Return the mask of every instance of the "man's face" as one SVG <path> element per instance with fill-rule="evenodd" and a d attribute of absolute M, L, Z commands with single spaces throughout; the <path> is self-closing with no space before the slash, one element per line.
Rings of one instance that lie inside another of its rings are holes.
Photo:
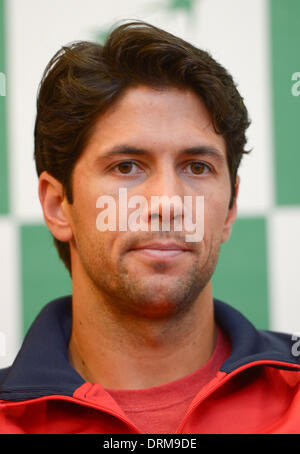
<path fill-rule="evenodd" d="M 72 277 L 92 284 L 93 289 L 117 308 L 132 315 L 156 318 L 168 316 L 188 309 L 196 300 L 202 290 L 208 285 L 216 265 L 221 242 L 226 241 L 235 217 L 235 206 L 229 211 L 230 191 L 230 180 L 224 139 L 214 131 L 209 114 L 203 103 L 195 93 L 174 88 L 159 91 L 143 85 L 129 90 L 99 118 L 92 135 L 73 171 L 73 205 L 66 204 L 73 234 L 70 244 L 72 265 Z M 174 231 L 171 224 L 171 231 L 151 231 L 151 216 L 160 213 L 151 211 L 151 196 L 177 196 L 183 200 L 185 196 L 192 196 L 193 207 L 196 196 L 204 196 L 204 236 L 201 242 L 185 242 L 186 231 Z M 118 205 L 119 188 L 126 188 L 128 201 L 134 195 L 146 197 L 149 209 L 143 212 L 143 219 L 149 226 L 148 231 L 118 231 L 99 231 L 96 226 L 96 220 L 100 210 L 96 206 L 97 199 L 104 195 L 112 196 Z"/>

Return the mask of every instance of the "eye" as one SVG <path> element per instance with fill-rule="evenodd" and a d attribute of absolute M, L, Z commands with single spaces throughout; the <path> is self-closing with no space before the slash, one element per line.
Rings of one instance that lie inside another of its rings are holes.
<path fill-rule="evenodd" d="M 132 161 L 122 161 L 114 166 L 112 169 L 112 170 L 125 175 L 126 174 L 131 174 L 134 167 L 139 167 Z"/>
<path fill-rule="evenodd" d="M 116 166 L 120 171 L 122 173 L 123 173 L 127 174 L 131 172 L 133 165 L 134 164 L 130 161 L 126 161 L 121 163 Z"/>
<path fill-rule="evenodd" d="M 210 172 L 212 171 L 209 165 L 206 164 L 200 161 L 193 161 L 195 162 L 190 162 L 188 165 L 190 168 L 193 174 L 198 175 L 200 175 L 207 172 L 207 171 Z"/>

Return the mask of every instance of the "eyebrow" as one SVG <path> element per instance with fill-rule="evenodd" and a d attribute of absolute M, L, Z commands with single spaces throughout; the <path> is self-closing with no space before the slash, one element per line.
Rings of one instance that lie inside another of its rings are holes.
<path fill-rule="evenodd" d="M 182 149 L 178 153 L 179 156 L 195 155 L 198 156 L 209 156 L 216 159 L 221 162 L 225 164 L 225 156 L 221 151 L 216 148 L 209 145 L 200 145 Z M 146 149 L 141 148 L 133 146 L 125 145 L 118 145 L 97 158 L 102 159 L 111 157 L 117 155 L 128 155 L 149 156 L 153 156 L 153 153 Z"/>

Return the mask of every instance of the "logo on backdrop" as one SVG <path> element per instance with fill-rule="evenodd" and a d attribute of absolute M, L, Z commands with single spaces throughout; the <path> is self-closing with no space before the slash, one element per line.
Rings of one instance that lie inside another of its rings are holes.
<path fill-rule="evenodd" d="M 196 23 L 194 22 L 195 14 L 195 10 L 196 6 L 200 4 L 201 0 L 160 0 L 160 2 L 153 0 L 149 0 L 149 4 L 143 4 L 143 8 L 141 12 L 137 12 L 137 16 L 143 16 L 147 14 L 155 13 L 156 16 L 158 11 L 165 14 L 165 20 L 170 21 L 171 24 L 174 20 L 174 17 L 179 14 L 182 17 L 186 19 L 186 27 L 188 31 L 192 27 L 196 27 Z M 112 24 L 107 24 L 100 28 L 96 29 L 93 34 L 95 39 L 100 43 L 103 44 L 111 30 Z"/>

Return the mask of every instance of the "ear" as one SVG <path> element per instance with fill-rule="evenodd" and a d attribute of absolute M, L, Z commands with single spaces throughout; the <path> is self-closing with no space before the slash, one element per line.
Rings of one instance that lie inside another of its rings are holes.
<path fill-rule="evenodd" d="M 61 241 L 66 242 L 70 241 L 72 237 L 72 230 L 69 222 L 67 208 L 67 203 L 62 184 L 47 172 L 43 171 L 39 178 L 39 197 L 42 208 L 45 221 L 49 229 L 55 238 Z"/>
<path fill-rule="evenodd" d="M 236 219 L 237 213 L 237 200 L 238 192 L 239 188 L 240 178 L 239 176 L 236 177 L 235 190 L 235 194 L 233 203 L 232 207 L 228 210 L 228 214 L 226 219 L 224 225 L 221 242 L 223 243 L 227 241 L 229 238 L 231 233 L 231 229 L 233 224 Z"/>

